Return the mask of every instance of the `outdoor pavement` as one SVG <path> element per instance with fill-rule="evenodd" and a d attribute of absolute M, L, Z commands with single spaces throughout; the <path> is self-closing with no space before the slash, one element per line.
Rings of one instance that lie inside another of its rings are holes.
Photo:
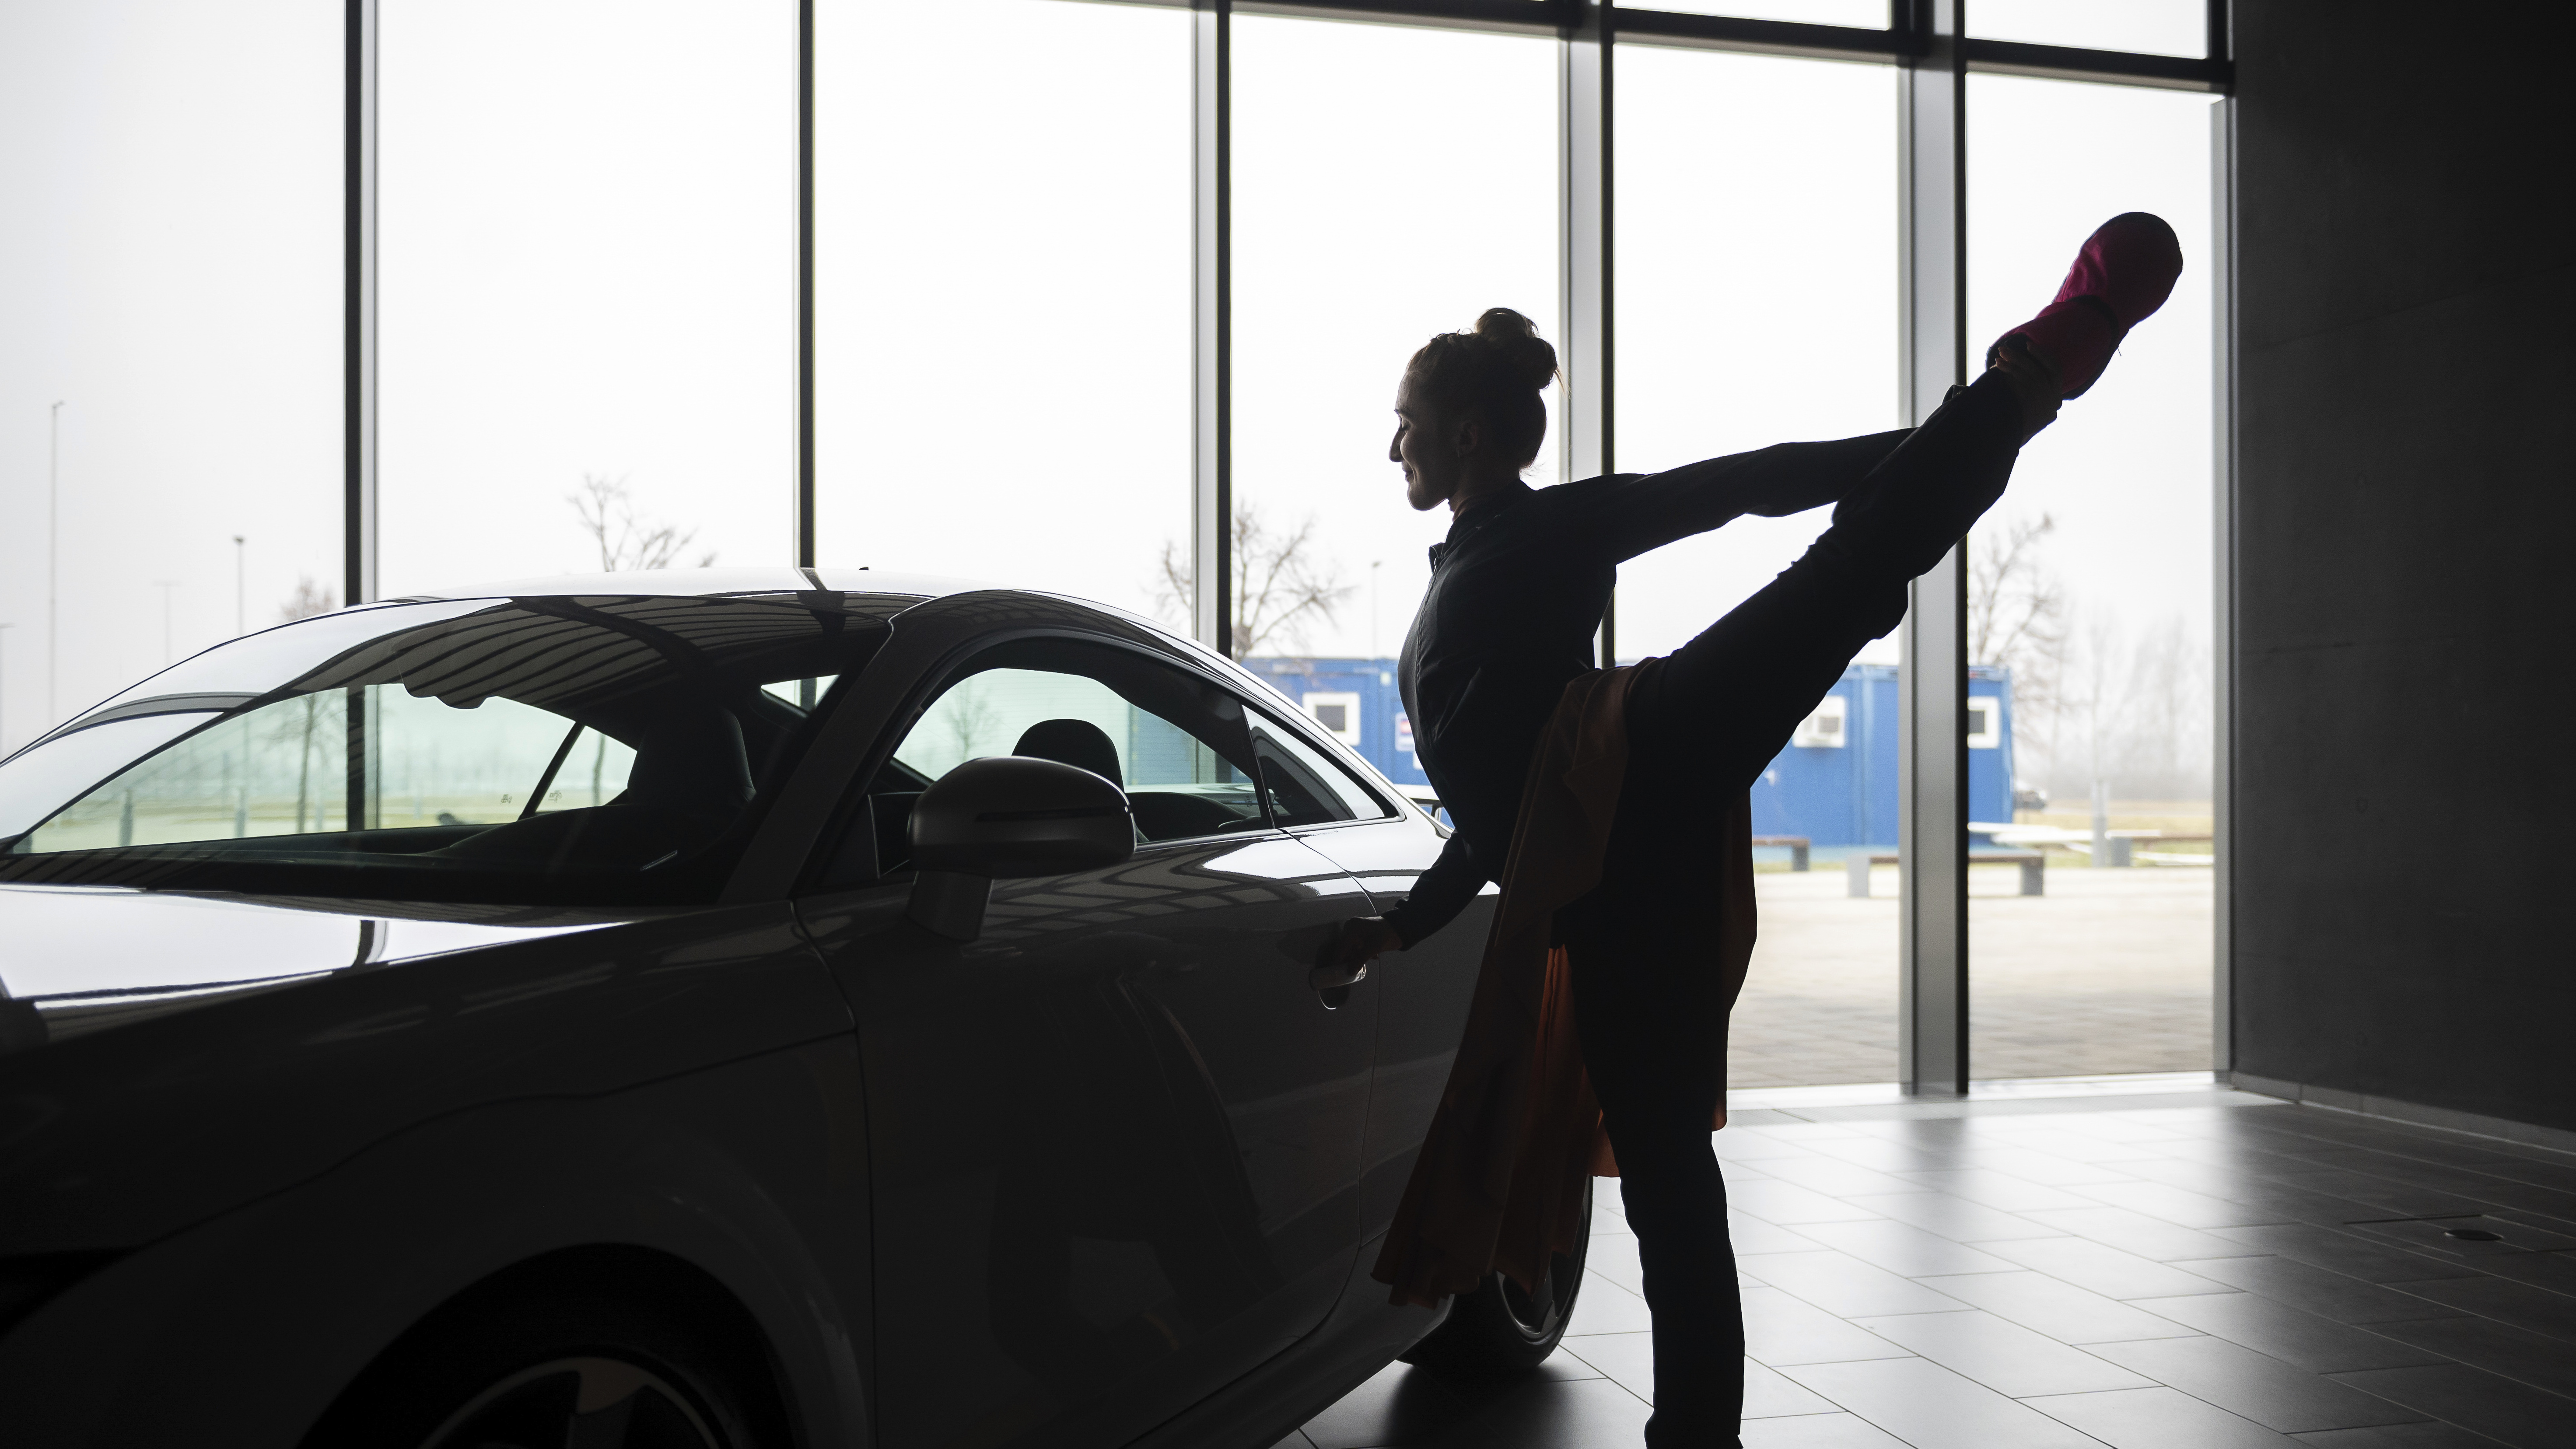
<path fill-rule="evenodd" d="M 2091 869 L 2052 862 L 2041 897 L 2019 897 L 2017 867 L 1988 865 L 1970 870 L 1971 1076 L 1983 1079 L 2209 1070 L 2214 875 L 2203 867 Z M 1870 900 L 1852 900 L 1840 864 L 1820 860 L 1810 873 L 1757 873 L 1761 931 L 1746 986 L 1732 1019 L 1729 1086 L 1737 1089 L 1816 1084 L 1887 1082 L 1897 1080 L 1897 875 L 1894 866 L 1877 868 Z"/>
<path fill-rule="evenodd" d="M 1965 1102 L 1741 1109 L 1715 1140 L 1726 1167 L 1748 1330 L 1746 1446 L 1759 1449 L 2564 1449 L 2576 1444 L 2576 1155 L 2336 1113 L 2207 1086 L 2176 1092 L 2168 1082 L 2157 1095 L 1973 1098 Z M 1608 1180 L 1601 1181 L 1587 1278 L 1570 1336 L 1535 1376 L 1475 1385 L 1393 1365 L 1281 1443 L 1281 1449 L 1635 1449 L 1655 1390 L 1635 1250 Z M 2493 1242 L 2447 1238 L 2458 1227 L 2497 1234 Z"/>

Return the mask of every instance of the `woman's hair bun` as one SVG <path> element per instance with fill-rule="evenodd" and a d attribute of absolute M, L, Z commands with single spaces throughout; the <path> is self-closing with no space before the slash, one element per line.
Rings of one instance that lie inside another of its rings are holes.
<path fill-rule="evenodd" d="M 1493 446 L 1525 469 L 1534 461 L 1546 431 L 1546 412 L 1542 392 L 1558 375 L 1557 354 L 1528 317 L 1510 308 L 1494 307 L 1482 313 L 1471 332 L 1437 334 L 1414 355 L 1407 369 L 1420 401 L 1446 414 L 1466 413 L 1484 420 Z"/>
<path fill-rule="evenodd" d="M 1538 336 L 1534 321 L 1506 306 L 1487 309 L 1478 319 L 1473 334 L 1495 350 L 1506 375 L 1535 391 L 1542 390 L 1556 377 L 1558 362 L 1554 347 Z"/>

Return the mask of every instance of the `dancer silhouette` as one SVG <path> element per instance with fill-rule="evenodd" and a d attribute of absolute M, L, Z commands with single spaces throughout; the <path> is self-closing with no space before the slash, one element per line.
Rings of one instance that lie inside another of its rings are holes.
<path fill-rule="evenodd" d="M 1555 914 L 1554 939 L 1565 948 L 1582 1057 L 1619 1170 L 1653 1316 L 1656 1406 L 1645 1435 L 1652 1449 L 1737 1445 L 1743 1336 L 1723 1184 L 1708 1132 L 1723 1098 L 1725 1021 L 1737 983 L 1715 965 L 1717 879 L 1736 842 L 1716 830 L 1863 645 L 1892 631 L 1907 607 L 1907 584 L 1936 564 L 2003 492 L 2021 446 L 2096 380 L 2128 330 L 2162 305 L 2182 267 L 2178 241 L 2160 218 L 2131 212 L 2108 222 L 2086 241 L 2053 303 L 1988 349 L 1986 370 L 1917 428 L 1832 442 L 1786 444 L 1645 476 L 1614 475 L 1535 490 L 1521 480 L 1546 433 L 1541 389 L 1556 375 L 1556 354 L 1522 314 L 1496 307 L 1469 332 L 1437 335 L 1412 358 L 1399 389 L 1393 446 L 1413 508 L 1449 505 L 1454 520 L 1401 653 L 1401 687 L 1421 763 L 1457 827 L 1438 861 L 1396 910 L 1348 922 L 1331 951 L 1346 966 L 1419 941 L 1453 919 L 1486 881 L 1502 878 L 1536 743 L 1592 664 L 1592 647 L 1622 561 L 1748 513 L 1774 517 L 1834 503 L 1833 525 L 1773 582 L 1637 678 L 1626 695 L 1627 764 L 1596 887 Z"/>

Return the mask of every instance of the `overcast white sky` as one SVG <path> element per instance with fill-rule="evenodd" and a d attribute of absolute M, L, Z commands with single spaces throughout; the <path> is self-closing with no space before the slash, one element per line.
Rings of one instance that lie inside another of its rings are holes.
<path fill-rule="evenodd" d="M 728 563 L 784 562 L 791 446 L 793 7 L 780 0 L 383 0 L 383 565 L 388 592 L 589 566 L 566 496 L 587 472 L 612 476 Z M 268 623 L 303 575 L 337 586 L 340 476 L 339 24 L 333 0 L 0 0 L 0 624 L 0 742 L 10 743 L 234 629 L 237 533 L 248 624 Z M 1022 581 L 1148 609 L 1159 551 L 1187 528 L 1189 459 L 1189 22 L 1184 11 L 1039 0 L 822 0 L 819 154 L 821 522 L 824 560 Z M 1420 340 L 1503 303 L 1556 327 L 1552 45 L 1540 40 L 1246 16 L 1235 23 L 1237 495 L 1279 522 L 1308 517 L 1354 595 L 1313 652 L 1393 651 L 1446 518 L 1410 513 L 1384 454 L 1395 375 Z M 1620 464 L 1628 469 L 1895 424 L 1894 81 L 1886 68 L 1629 47 L 1620 69 Z M 2060 570 L 2126 610 L 2208 609 L 2208 270 L 2200 264 L 2103 385 L 2032 449 L 2008 507 L 2051 511 Z M 2118 209 L 2158 209 L 2207 260 L 2208 98 L 1983 77 L 1972 88 L 1972 309 L 1984 333 L 2044 303 L 2083 232 Z M 1741 527 L 1633 566 L 1622 589 L 1622 654 L 1670 649 L 1797 554 L 1822 518 Z M 61 399 L 61 644 L 46 704 L 45 515 L 48 405 Z M 1869 0 L 1781 0 L 1742 12 L 1828 20 Z M 2153 17 L 2157 4 L 2053 10 Z"/>

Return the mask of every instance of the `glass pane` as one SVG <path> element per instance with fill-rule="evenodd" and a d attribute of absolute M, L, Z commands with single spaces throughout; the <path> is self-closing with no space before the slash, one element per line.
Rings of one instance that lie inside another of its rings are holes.
<path fill-rule="evenodd" d="M 1364 788 L 1350 773 L 1286 729 L 1265 721 L 1255 724 L 1255 740 L 1262 759 L 1275 817 L 1282 825 L 1304 825 L 1339 820 L 1387 818 L 1397 812 Z"/>
<path fill-rule="evenodd" d="M 793 475 L 795 6 L 701 0 L 382 0 L 379 167 L 381 571 L 386 595 L 492 580 L 614 568 L 783 562 Z"/>
<path fill-rule="evenodd" d="M 782 783 L 810 735 L 809 716 L 768 686 L 823 677 L 863 662 L 884 632 L 873 620 L 820 618 L 806 595 L 791 600 L 592 597 L 524 602 L 394 606 L 287 626 L 342 646 L 282 679 L 274 667 L 288 653 L 266 638 L 216 649 L 191 664 L 205 691 L 109 706 L 71 732 L 0 766 L 0 796 L 13 810 L 0 878 L 432 899 L 572 901 L 631 897 L 650 871 L 649 898 L 674 904 L 704 897 L 722 878 L 759 794 Z M 349 641 L 356 621 L 374 625 L 370 638 Z M 108 742 L 130 751 L 112 762 L 101 757 Z"/>
<path fill-rule="evenodd" d="M 1619 8 L 1794 22 L 1871 29 L 1887 29 L 1891 23 L 1891 10 L 1888 0 L 1656 0 L 1653 4 Z M 1636 53 L 1626 49 L 1623 57 Z"/>
<path fill-rule="evenodd" d="M 1447 533 L 1448 512 L 1410 513 L 1397 466 L 1387 461 L 1395 390 L 1410 355 L 1435 333 L 1468 329 L 1488 307 L 1511 306 L 1558 342 L 1556 45 L 1547 39 L 1269 17 L 1240 17 L 1233 22 L 1233 387 L 1239 656 L 1363 658 L 1386 668 L 1428 580 L 1427 548 Z M 1527 478 L 1538 487 L 1556 482 L 1558 389 L 1549 390 L 1551 434 Z"/>
<path fill-rule="evenodd" d="M 1895 73 L 1886 67 L 1639 47 L 1621 50 L 1617 105 L 1617 462 L 1622 471 L 1652 471 L 1781 442 L 1856 435 L 1899 426 Z M 1845 861 L 1896 848 L 1896 641 L 1871 646 L 1753 789 L 1756 837 L 1781 842 L 1756 849 L 1761 931 L 1746 989 L 1732 1020 L 1730 1086 L 1744 1088 L 1896 1079 L 1896 871 L 1879 866 L 1869 899 L 1850 898 Z M 1793 562 L 1829 521 L 1822 509 L 1784 519 L 1741 518 L 1717 533 L 1674 544 L 1623 567 L 1617 599 L 1618 650 L 1623 660 L 1670 652 Z"/>
<path fill-rule="evenodd" d="M 2050 299 L 2078 245 L 2101 221 L 2126 210 L 2154 211 L 2176 227 L 2186 268 L 2168 304 L 2129 337 L 2099 384 L 2024 449 L 2008 494 L 1971 537 L 1971 695 L 1996 698 L 1999 727 L 1990 747 L 1970 738 L 1972 822 L 2002 826 L 1974 837 L 1999 852 L 2044 854 L 2043 896 L 2023 896 L 2023 868 L 2009 861 L 1971 870 L 1972 1072 L 1982 1078 L 2208 1069 L 2212 920 L 2212 254 L 2210 98 L 2163 91 L 1995 76 L 1970 78 L 1970 335 L 1982 342 L 2027 317 Z"/>
<path fill-rule="evenodd" d="M 2207 52 L 2207 0 L 1977 0 L 1966 8 L 1968 34 L 1974 37 L 2100 50 L 2197 57 Z"/>
<path fill-rule="evenodd" d="M 1156 605 L 1166 544 L 1186 541 L 1191 510 L 1192 52 L 1187 11 L 1045 0 L 824 0 L 817 6 L 818 524 L 822 560 L 1055 590 L 1150 614 Z"/>
<path fill-rule="evenodd" d="M 302 579 L 327 587 L 340 577 L 342 354 L 342 5 L 321 0 L 250 0 L 214 6 L 101 0 L 0 6 L 0 175 L 11 223 L 0 229 L 0 427 L 9 460 L 0 529 L 0 701 L 0 753 L 24 744 L 135 678 L 276 617 Z"/>
<path fill-rule="evenodd" d="M 1253 786 L 1240 708 L 1226 720 L 1210 710 L 1205 688 L 1171 671 L 1112 651 L 1051 643 L 1004 647 L 978 659 L 975 671 L 945 690 L 906 733 L 890 765 L 871 786 L 881 858 L 894 863 L 906 853 L 899 826 L 916 793 L 969 759 L 1001 755 L 1033 756 L 1085 768 L 1125 788 L 1142 838 L 1155 842 L 1263 827 L 1263 806 Z"/>

